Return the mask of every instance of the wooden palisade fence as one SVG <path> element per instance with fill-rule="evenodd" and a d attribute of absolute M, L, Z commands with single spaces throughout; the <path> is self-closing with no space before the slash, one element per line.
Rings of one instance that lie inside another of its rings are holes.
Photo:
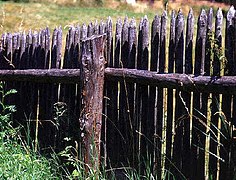
<path fill-rule="evenodd" d="M 118 19 L 114 27 L 111 17 L 106 22 L 70 27 L 66 37 L 65 51 L 62 51 L 62 28 L 56 28 L 51 35 L 48 28 L 37 32 L 19 33 L 12 34 L 8 33 L 2 35 L 0 46 L 0 79 L 6 81 L 6 88 L 16 88 L 19 93 L 7 101 L 17 105 L 18 109 L 14 116 L 15 123 L 28 124 L 33 127 L 30 132 L 35 140 L 35 145 L 47 150 L 50 146 L 59 150 L 69 143 L 82 142 L 82 146 L 76 147 L 79 151 L 84 148 L 85 161 L 92 166 L 91 155 L 96 157 L 94 167 L 98 165 L 100 158 L 109 167 L 131 166 L 142 173 L 147 165 L 145 158 L 151 162 L 150 169 L 160 179 L 165 176 L 173 174 L 176 179 L 232 179 L 235 175 L 236 160 L 234 134 L 234 129 L 236 121 L 236 72 L 236 14 L 232 6 L 224 17 L 221 9 L 214 13 L 212 9 L 208 11 L 202 10 L 197 20 L 194 18 L 193 11 L 190 10 L 186 19 L 180 9 L 177 14 L 174 10 L 169 18 L 165 10 L 161 16 L 156 15 L 151 23 L 145 15 L 137 26 L 135 19 Z M 95 139 L 95 151 L 91 150 L 92 139 Z M 71 137 L 70 142 L 63 141 L 65 137 Z M 196 40 L 194 26 L 197 22 Z M 168 33 L 168 22 L 170 26 Z"/>

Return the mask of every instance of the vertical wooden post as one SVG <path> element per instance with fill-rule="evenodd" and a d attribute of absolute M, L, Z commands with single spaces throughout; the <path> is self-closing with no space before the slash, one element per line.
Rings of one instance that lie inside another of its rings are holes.
<path fill-rule="evenodd" d="M 102 118 L 103 98 L 104 76 L 104 66 L 105 62 L 104 55 L 105 35 L 100 35 L 98 36 L 93 36 L 82 41 L 82 48 L 81 71 L 81 107 L 80 122 L 81 134 L 83 141 L 83 151 L 84 161 L 88 166 L 86 167 L 88 172 L 88 168 L 96 171 L 99 169 L 100 159 L 100 146 L 101 134 Z"/>

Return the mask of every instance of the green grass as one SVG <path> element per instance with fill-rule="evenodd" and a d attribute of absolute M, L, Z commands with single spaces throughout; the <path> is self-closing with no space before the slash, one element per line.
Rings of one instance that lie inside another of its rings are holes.
<path fill-rule="evenodd" d="M 55 169 L 53 169 L 51 164 L 50 161 L 43 157 L 36 154 L 36 153 L 29 151 L 31 150 L 27 151 L 15 140 L 6 140 L 2 135 L 0 138 L 0 179 L 24 180 L 41 179 L 59 179 L 59 177 L 54 175 L 56 174 Z"/>
<path fill-rule="evenodd" d="M 5 84 L 6 83 L 0 82 L 0 179 L 22 180 L 43 179 L 59 179 L 59 174 L 57 174 L 57 168 L 52 166 L 51 161 L 45 158 L 34 152 L 30 149 L 28 144 L 21 138 L 20 129 L 22 128 L 12 128 L 11 114 L 15 112 L 16 110 L 15 106 L 13 105 L 6 104 L 5 98 L 14 94 L 18 92 L 15 89 L 7 90 L 6 91 Z"/>
<path fill-rule="evenodd" d="M 47 26 L 52 29 L 58 26 L 66 27 L 70 25 L 80 24 L 92 22 L 96 20 L 99 22 L 102 20 L 106 21 L 107 17 L 110 16 L 112 17 L 114 24 L 118 17 L 123 19 L 126 15 L 131 18 L 134 17 L 138 20 L 146 14 L 152 19 L 156 13 L 153 11 L 149 11 L 145 13 L 135 13 L 131 7 L 127 6 L 120 6 L 116 9 L 114 9 L 103 7 L 91 7 L 69 6 L 63 6 L 51 3 L 25 3 L 3 2 L 0 1 L 0 33 L 9 32 L 28 31 L 29 29 L 36 30 L 43 28 Z"/>

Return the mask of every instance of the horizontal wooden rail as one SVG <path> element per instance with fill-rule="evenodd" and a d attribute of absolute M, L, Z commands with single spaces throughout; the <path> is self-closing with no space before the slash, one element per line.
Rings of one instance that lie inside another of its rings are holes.
<path fill-rule="evenodd" d="M 210 92 L 214 93 L 231 94 L 236 94 L 236 76 L 224 76 L 220 77 L 210 76 L 197 76 L 184 74 L 174 73 L 159 74 L 155 72 L 143 70 L 126 69 L 116 68 L 106 68 L 105 73 L 106 77 L 110 79 L 116 79 L 120 80 L 124 79 L 127 81 L 137 82 L 143 84 L 161 87 L 165 87 L 187 91 Z"/>
<path fill-rule="evenodd" d="M 156 86 L 161 87 L 165 87 L 187 91 L 212 92 L 216 93 L 229 94 L 236 94 L 236 76 L 224 76 L 220 77 L 204 76 L 198 76 L 182 74 L 175 73 L 171 74 L 159 74 L 155 72 L 150 71 L 133 69 L 117 68 L 105 68 L 105 75 L 106 79 L 111 81 L 118 80 L 130 82 L 134 82 L 142 84 Z M 79 83 L 80 71 L 79 69 L 28 69 L 26 70 L 0 70 L 0 80 L 7 81 L 29 81 L 45 83 Z"/>
<path fill-rule="evenodd" d="M 70 84 L 77 83 L 81 80 L 79 79 L 80 75 L 80 70 L 78 69 L 28 69 L 24 70 L 0 70 L 0 80 L 7 81 L 29 81 L 43 83 L 68 83 Z"/>

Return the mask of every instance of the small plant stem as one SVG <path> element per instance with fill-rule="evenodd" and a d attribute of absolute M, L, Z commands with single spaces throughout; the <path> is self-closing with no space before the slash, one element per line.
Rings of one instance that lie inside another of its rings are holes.
<path fill-rule="evenodd" d="M 219 132 L 218 130 L 217 137 L 218 142 L 217 149 L 217 156 L 220 157 L 220 147 L 221 139 L 221 135 L 220 131 Z M 220 159 L 217 159 L 217 169 L 216 176 L 216 180 L 219 180 L 220 178 Z M 222 114 L 222 94 L 220 94 L 219 97 L 219 103 L 220 101 L 219 108 L 219 113 Z M 221 128 L 221 122 L 220 117 L 219 115 L 218 122 L 218 127 L 219 131 Z"/>
<path fill-rule="evenodd" d="M 207 110 L 207 121 L 206 136 L 205 149 L 206 147 L 205 152 L 205 179 L 209 179 L 210 174 L 209 173 L 209 153 L 208 153 L 210 149 L 210 132 L 211 116 L 212 116 L 211 111 L 211 107 L 210 107 L 212 103 L 212 94 L 210 94 L 208 95 Z"/>
<path fill-rule="evenodd" d="M 38 96 L 37 103 L 37 109 L 36 120 L 35 135 L 35 144 L 34 151 L 37 152 L 38 142 L 38 131 L 39 117 L 39 89 L 37 94 L 38 94 L 37 98 Z"/>

